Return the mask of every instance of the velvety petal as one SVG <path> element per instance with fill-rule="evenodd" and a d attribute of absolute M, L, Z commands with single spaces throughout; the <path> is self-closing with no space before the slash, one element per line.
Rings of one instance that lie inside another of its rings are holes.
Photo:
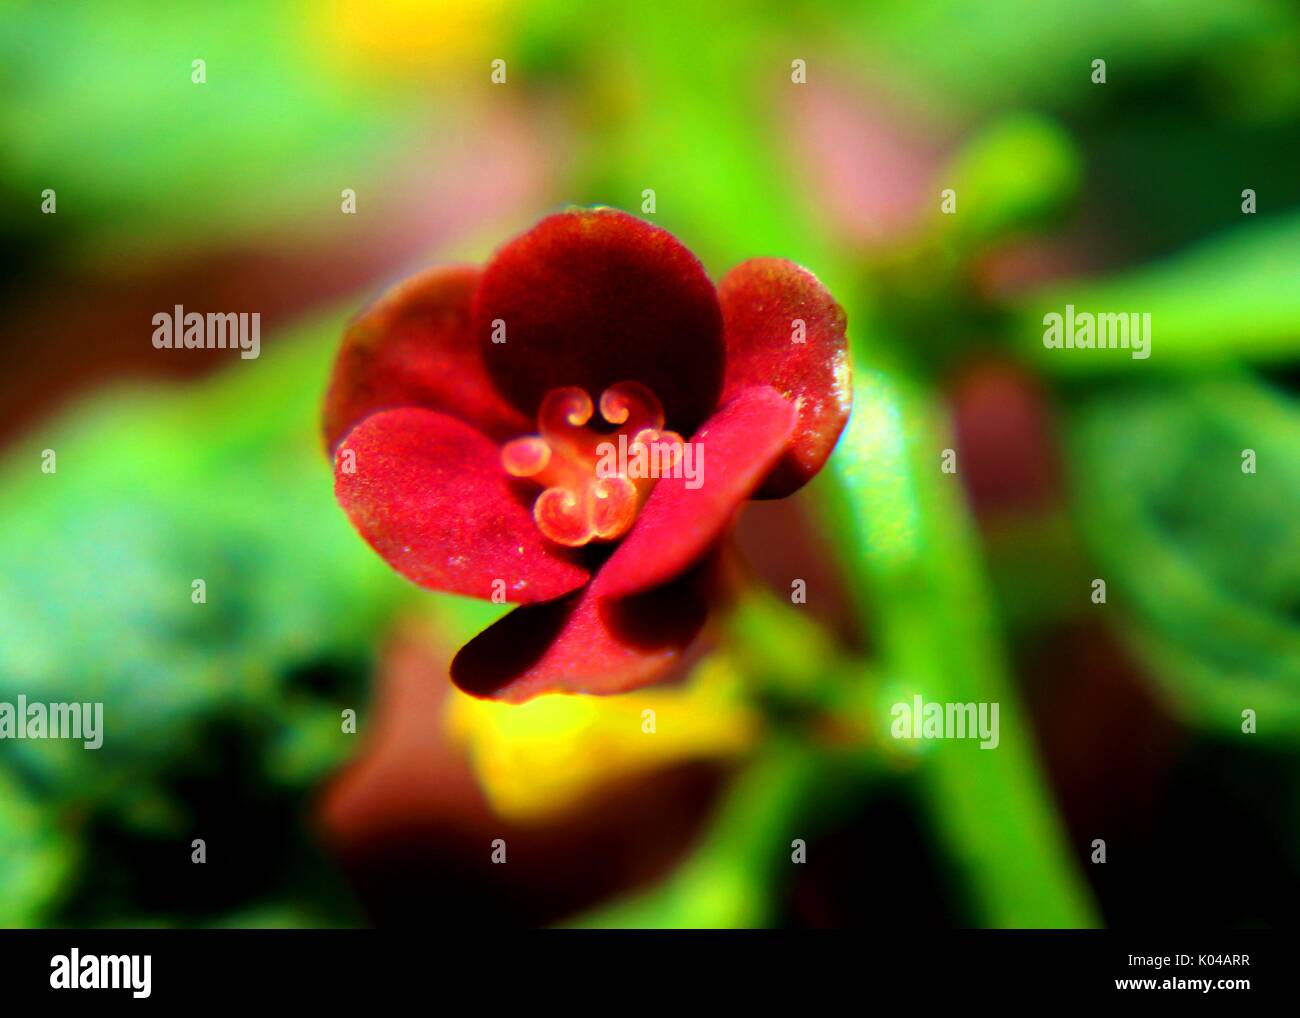
<path fill-rule="evenodd" d="M 557 691 L 593 694 L 614 694 L 663 680 L 679 670 L 687 650 L 701 630 L 707 614 L 709 585 L 713 582 L 710 562 L 671 583 L 622 601 L 599 597 L 591 587 L 559 601 L 517 608 L 469 642 L 451 663 L 451 678 L 463 691 L 475 696 L 519 703 L 542 693 Z"/>
<path fill-rule="evenodd" d="M 372 414 L 347 435 L 335 454 L 335 487 L 337 499 L 358 531 L 393 568 L 423 587 L 491 599 L 496 581 L 504 581 L 504 598 L 512 603 L 528 603 L 561 597 L 584 584 L 590 575 L 563 550 L 544 539 L 502 467 L 498 447 L 471 426 L 445 414 L 415 407 Z"/>
<path fill-rule="evenodd" d="M 377 410 L 419 405 L 463 419 L 493 437 L 504 438 L 527 430 L 532 425 L 495 390 L 487 375 L 471 327 L 471 306 L 480 271 L 472 267 L 437 267 L 418 274 L 392 288 L 353 321 L 347 329 L 335 363 L 325 403 L 324 428 L 327 447 L 332 450 L 339 440 L 362 419 Z"/>
<path fill-rule="evenodd" d="M 795 406 L 770 387 L 756 386 L 740 393 L 715 414 L 692 439 L 696 479 L 669 477 L 659 479 L 631 530 L 593 580 L 593 588 L 599 596 L 624 597 L 661 584 L 690 566 L 712 545 L 785 451 L 796 424 Z"/>
<path fill-rule="evenodd" d="M 474 326 L 490 375 L 505 394 L 531 419 L 548 389 L 579 385 L 595 400 L 611 384 L 631 379 L 649 386 L 664 406 L 668 427 L 685 434 L 699 424 L 717 404 L 723 373 L 722 321 L 715 288 L 697 259 L 668 232 L 615 209 L 584 209 L 553 215 L 501 249 L 486 266 L 475 301 Z M 493 321 L 505 323 L 505 342 L 492 343 Z"/>
<path fill-rule="evenodd" d="M 798 418 L 789 451 L 758 492 L 758 497 L 781 497 L 795 491 L 820 470 L 844 427 L 851 405 L 850 369 L 846 347 L 846 315 L 814 274 L 787 260 L 765 258 L 746 261 L 729 272 L 718 286 L 724 316 L 727 357 L 724 401 L 752 385 L 769 384 L 796 405 Z M 796 342 L 796 320 L 803 321 L 803 342 Z"/>

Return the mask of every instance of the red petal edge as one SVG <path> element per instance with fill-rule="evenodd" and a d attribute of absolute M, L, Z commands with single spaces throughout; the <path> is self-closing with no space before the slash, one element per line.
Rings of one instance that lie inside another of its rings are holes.
<path fill-rule="evenodd" d="M 699 261 L 669 233 L 618 210 L 604 208 L 571 211 L 551 216 L 500 249 L 486 266 L 474 304 L 474 329 L 490 376 L 519 409 L 532 419 L 546 391 L 561 386 L 580 385 L 594 400 L 611 384 L 631 379 L 647 385 L 663 403 L 669 428 L 685 433 L 696 427 L 715 407 L 722 385 L 724 355 L 721 314 L 715 289 Z M 497 328 L 494 343 L 494 323 L 504 323 L 504 337 Z"/>
<path fill-rule="evenodd" d="M 348 431 L 371 412 L 405 406 L 422 406 L 462 419 L 495 438 L 506 438 L 528 429 L 531 423 L 506 402 L 489 380 L 471 330 L 471 303 L 480 275 L 477 267 L 436 267 L 413 276 L 389 290 L 349 325 L 337 356 L 325 402 L 324 429 L 327 448 L 332 450 Z"/>
<path fill-rule="evenodd" d="M 796 491 L 822 468 L 844 427 L 852 403 L 845 313 L 813 273 L 787 260 L 764 258 L 748 260 L 731 270 L 718 285 L 724 318 L 727 359 L 724 401 L 754 384 L 769 384 L 796 405 L 798 419 L 788 453 L 759 491 L 758 498 L 782 497 Z M 803 342 L 797 342 L 797 320 L 803 323 Z"/>
<path fill-rule="evenodd" d="M 658 480 L 632 529 L 594 578 L 593 588 L 599 596 L 625 597 L 663 583 L 694 563 L 714 542 L 786 449 L 797 420 L 793 405 L 770 387 L 756 386 L 737 394 L 702 427 L 690 441 L 703 451 L 703 459 L 697 459 L 699 486 L 691 489 L 687 478 L 665 478 Z"/>
<path fill-rule="evenodd" d="M 451 678 L 464 693 L 518 704 L 542 693 L 560 691 L 598 695 L 615 694 L 668 679 L 686 670 L 688 650 L 705 623 L 713 574 L 711 561 L 670 583 L 626 600 L 616 601 L 597 596 L 591 587 L 564 600 L 518 608 L 475 637 L 457 655 L 451 665 Z"/>
<path fill-rule="evenodd" d="M 335 495 L 356 529 L 392 567 L 422 587 L 489 599 L 499 591 L 507 602 L 524 604 L 561 597 L 584 584 L 590 575 L 563 550 L 544 539 L 501 465 L 497 446 L 464 422 L 434 411 L 409 408 L 377 413 L 367 418 L 348 435 L 335 454 Z"/>

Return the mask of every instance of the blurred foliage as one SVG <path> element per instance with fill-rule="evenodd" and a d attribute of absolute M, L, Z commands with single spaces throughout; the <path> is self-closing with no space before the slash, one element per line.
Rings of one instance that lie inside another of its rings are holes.
<path fill-rule="evenodd" d="M 1125 78 L 1160 79 L 1188 62 L 1205 73 L 1230 59 L 1232 68 L 1249 82 L 1267 82 L 1269 92 L 1281 81 L 1290 84 L 1277 98 L 1287 99 L 1290 112 L 1300 107 L 1296 68 L 1276 59 L 1252 66 L 1251 54 L 1277 51 L 1277 41 L 1293 40 L 1298 16 L 1294 6 L 1280 0 L 1246 0 L 1228 5 L 1207 0 L 1098 0 L 1066 8 L 1029 0 L 992 0 L 988 2 L 887 0 L 877 3 L 825 4 L 843 38 L 855 40 L 881 74 L 943 96 L 945 108 L 953 118 L 965 118 L 1033 98 L 1035 102 L 1063 110 L 1112 102 L 1111 93 L 1079 85 L 1088 80 L 1094 58 L 1108 61 L 1108 83 Z"/>
<path fill-rule="evenodd" d="M 1073 303 L 1080 312 L 1099 309 L 1138 310 L 1152 314 L 1152 355 L 1142 368 L 1158 372 L 1223 369 L 1243 360 L 1264 364 L 1295 360 L 1300 354 L 1300 215 L 1291 214 L 1240 227 L 1160 263 L 1107 278 L 1055 283 L 1020 300 L 1011 339 L 1042 370 L 1061 375 L 1115 374 L 1132 369 L 1132 352 L 1121 349 L 1093 350 L 1086 356 L 1060 357 L 1042 346 L 1043 314 Z"/>
<path fill-rule="evenodd" d="M 170 839 L 209 835 L 210 872 L 230 873 L 233 851 L 253 859 L 276 845 L 276 835 L 244 826 L 241 844 L 226 842 L 242 809 L 290 833 L 300 821 L 301 794 L 350 754 L 352 743 L 341 731 L 340 711 L 364 708 L 377 637 L 405 587 L 359 542 L 334 506 L 328 468 L 316 427 L 319 395 L 341 320 L 332 317 L 212 382 L 164 396 L 117 394 L 80 409 L 59 427 L 13 449 L 0 468 L 0 561 L 0 701 L 104 702 L 106 735 L 102 748 L 90 752 L 71 742 L 6 741 L 0 763 L 20 797 L 5 804 L 43 851 L 23 880 L 6 881 L 7 923 L 34 922 L 42 906 L 79 921 L 126 920 L 139 899 L 100 901 L 95 879 L 113 868 L 101 853 L 121 850 L 119 874 L 141 871 L 141 859 Z M 280 894 L 282 874 L 257 863 L 247 893 Z M 190 881 L 176 883 L 176 919 L 198 920 L 204 914 L 180 895 Z M 42 473 L 42 447 L 56 452 L 56 473 Z M 206 581 L 206 604 L 192 603 L 192 580 Z M 242 776 L 238 788 L 224 784 L 231 771 Z M 78 866 L 95 873 L 78 886 Z M 299 835 L 296 852 L 311 851 Z M 57 865 L 61 881 L 47 879 Z"/>
<path fill-rule="evenodd" d="M 953 220 L 957 241 L 965 247 L 1041 229 L 1060 216 L 1064 204 L 1073 198 L 1079 186 L 1081 171 L 1077 154 L 1068 136 L 1053 120 L 1022 114 L 997 122 L 975 137 L 960 153 L 943 178 L 959 197 L 960 213 Z"/>
<path fill-rule="evenodd" d="M 575 921 L 572 925 L 591 928 L 739 928 L 768 926 L 778 919 L 777 899 L 799 840 L 805 841 L 829 820 L 837 803 L 842 809 L 848 790 L 807 747 L 777 739 L 771 742 L 736 780 L 724 804 L 689 859 L 666 882 L 654 888 L 601 907 Z"/>
<path fill-rule="evenodd" d="M 1123 618 L 1121 629 L 1151 663 L 1155 674 L 1168 684 L 1169 702 L 1192 723 L 1224 732 L 1241 732 L 1244 709 L 1256 711 L 1260 739 L 1295 741 L 1300 731 L 1300 498 L 1300 407 L 1288 396 L 1250 378 L 1226 374 L 1185 384 L 1132 385 L 1082 398 L 1072 416 L 1075 517 L 1108 583 L 1108 599 Z M 1254 452 L 1256 473 L 1243 471 L 1243 452 Z"/>
<path fill-rule="evenodd" d="M 690 855 L 669 879 L 576 919 L 578 925 L 739 926 L 780 922 L 792 847 L 898 787 L 914 800 L 955 896 L 952 920 L 973 925 L 1087 925 L 1101 920 L 1058 815 L 1010 666 L 980 532 L 955 479 L 935 469 L 953 427 L 937 383 L 956 357 L 1008 350 L 1056 384 L 1064 411 L 1073 522 L 1092 565 L 1110 581 L 1110 622 L 1149 665 L 1172 712 L 1223 739 L 1255 708 L 1262 739 L 1294 742 L 1300 717 L 1297 546 L 1300 426 L 1290 388 L 1246 372 L 1294 363 L 1300 338 L 1300 218 L 1282 211 L 1297 195 L 1292 156 L 1300 91 L 1300 12 L 1285 2 L 1103 1 L 1068 10 L 1027 0 L 719 5 L 629 0 L 591 15 L 570 4 L 379 3 L 223 4 L 220 17 L 148 4 L 11 6 L 1 16 L 4 228 L 27 242 L 40 189 L 54 186 L 77 245 L 112 255 L 124 242 L 163 252 L 294 230 L 351 172 L 373 172 L 474 115 L 490 57 L 506 56 L 523 102 L 573 128 L 561 203 L 607 203 L 637 211 L 645 187 L 657 189 L 657 221 L 683 238 L 716 274 L 748 256 L 781 255 L 811 266 L 848 310 L 857 384 L 855 414 L 829 469 L 808 490 L 835 542 L 860 629 L 875 641 L 869 658 L 851 655 L 803 613 L 758 595 L 735 606 L 713 666 L 726 681 L 676 693 L 701 727 L 675 748 L 742 760 L 728 795 Z M 339 711 L 366 707 L 376 656 L 396 611 L 432 611 L 449 634 L 469 634 L 487 619 L 483 608 L 418 593 L 388 572 L 336 510 L 315 423 L 341 316 L 324 314 L 215 380 L 170 391 L 107 393 L 11 449 L 0 468 L 0 699 L 104 701 L 108 736 L 95 752 L 65 743 L 6 742 L 0 764 L 0 925 L 135 923 L 290 925 L 360 921 L 305 822 L 311 793 L 353 750 Z M 889 92 L 918 98 L 957 139 L 943 176 L 958 192 L 959 216 L 929 216 L 898 252 L 862 251 L 823 227 L 782 102 L 793 57 L 809 59 L 810 75 L 865 68 Z M 538 816 L 579 799 L 605 762 L 639 774 L 655 762 L 616 753 L 604 723 L 643 701 L 632 696 L 598 717 L 578 701 L 462 708 L 457 725 L 502 811 Z M 1062 228 L 1079 200 L 1090 215 L 1110 199 L 1123 256 L 1161 256 L 993 303 L 970 289 L 971 261 Z M 884 730 L 888 704 L 918 693 L 930 700 L 998 701 L 1004 727 L 997 753 L 948 742 L 899 749 Z M 1154 354 L 1043 355 L 1041 316 L 1066 304 L 1152 312 Z M 189 876 L 189 838 L 208 838 L 207 881 Z M 1240 188 L 1259 187 L 1261 215 L 1237 226 Z M 1091 60 L 1108 60 L 1107 86 L 1088 83 Z M 1259 474 L 1241 474 L 1241 449 L 1257 450 Z M 192 59 L 207 60 L 208 84 L 190 84 Z M 58 453 L 58 473 L 39 471 L 43 448 Z M 190 602 L 192 579 L 206 580 L 207 604 Z"/>
<path fill-rule="evenodd" d="M 982 752 L 971 743 L 938 741 L 922 744 L 923 783 L 933 824 L 972 901 L 968 904 L 981 923 L 998 926 L 1083 926 L 1095 921 L 1079 876 L 1074 873 L 1035 761 L 1032 729 L 1023 715 L 1007 669 L 972 527 L 955 476 L 938 471 L 942 449 L 952 447 L 945 417 L 921 383 L 900 370 L 860 357 L 855 364 L 855 411 L 830 469 L 841 490 L 839 500 L 828 500 L 828 519 L 853 561 L 862 563 L 864 605 L 883 641 L 883 657 L 891 677 L 871 712 L 884 735 L 891 705 L 921 695 L 925 701 L 1000 704 L 1001 742 L 996 751 Z"/>
<path fill-rule="evenodd" d="M 450 16 L 478 5 L 468 2 L 434 4 L 421 13 L 392 2 L 364 4 L 226 0 L 203 15 L 200 7 L 127 0 L 111 4 L 12 4 L 0 17 L 0 63 L 5 87 L 0 90 L 0 119 L 8 142 L 0 155 L 0 184 L 8 193 L 0 208 L 0 225 L 22 230 L 46 187 L 57 190 L 59 219 L 83 235 L 85 248 L 109 256 L 146 235 L 152 247 L 196 248 L 274 229 L 277 224 L 311 220 L 311 210 L 337 204 L 341 186 L 356 187 L 446 129 L 416 83 L 441 82 L 449 88 L 486 42 L 463 47 L 464 35 L 491 25 Z M 192 82 L 194 60 L 205 61 L 205 82 Z"/>

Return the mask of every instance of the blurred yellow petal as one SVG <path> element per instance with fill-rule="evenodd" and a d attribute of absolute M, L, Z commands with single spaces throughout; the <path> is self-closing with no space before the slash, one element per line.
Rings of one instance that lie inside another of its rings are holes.
<path fill-rule="evenodd" d="M 742 753 L 756 741 L 760 725 L 758 714 L 744 699 L 735 669 L 727 657 L 717 654 L 701 664 L 684 686 L 645 689 L 619 696 L 601 697 L 549 693 L 519 705 L 476 699 L 456 690 L 449 699 L 446 718 L 452 738 L 465 743 L 474 772 L 493 808 L 504 817 L 519 821 L 537 820 L 572 807 L 600 788 L 630 777 L 689 760 L 726 759 Z"/>
<path fill-rule="evenodd" d="M 500 24 L 505 5 L 503 0 L 367 0 L 361 4 L 351 0 L 333 0 L 325 5 L 310 4 L 307 16 L 315 20 L 322 41 L 333 55 L 383 72 L 423 74 L 449 68 L 462 68 L 486 57 L 485 44 L 500 37 Z M 483 80 L 487 82 L 488 66 L 483 64 Z"/>

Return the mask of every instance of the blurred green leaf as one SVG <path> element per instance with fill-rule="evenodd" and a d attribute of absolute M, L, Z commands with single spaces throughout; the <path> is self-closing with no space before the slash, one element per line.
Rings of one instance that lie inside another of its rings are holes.
<path fill-rule="evenodd" d="M 268 222 L 309 215 L 313 209 L 337 207 L 339 190 L 407 150 L 430 129 L 423 95 L 344 65 L 323 41 L 341 11 L 330 5 L 282 5 L 230 0 L 201 18 L 190 8 L 128 0 L 110 5 L 9 4 L 0 14 L 0 65 L 5 68 L 0 114 L 7 142 L 0 156 L 0 184 L 12 190 L 12 200 L 0 205 L 0 222 L 15 225 L 38 217 L 41 190 L 52 187 L 58 194 L 58 220 L 114 239 L 108 248 L 118 254 L 124 241 L 145 231 L 154 247 L 163 242 L 188 245 L 265 229 Z M 196 58 L 207 61 L 207 83 L 193 84 L 190 67 Z"/>
<path fill-rule="evenodd" d="M 19 928 L 38 925 L 50 906 L 57 898 L 62 884 L 72 867 L 75 853 L 73 845 L 56 830 L 50 818 L 10 775 L 0 768 L 0 889 L 0 928 Z"/>
<path fill-rule="evenodd" d="M 817 787 L 825 788 L 826 772 L 810 749 L 792 742 L 773 741 L 737 776 L 710 828 L 689 858 L 661 885 L 597 909 L 567 925 L 587 928 L 753 928 L 771 924 L 782 882 L 780 874 L 790 866 L 790 844 L 795 837 L 808 837 Z"/>
<path fill-rule="evenodd" d="M 863 63 L 883 79 L 942 100 L 943 110 L 955 118 L 1029 102 L 1061 109 L 1097 107 L 1110 102 L 1126 80 L 1153 80 L 1190 61 L 1216 59 L 1225 38 L 1241 46 L 1260 46 L 1278 38 L 1295 39 L 1300 26 L 1295 6 L 1270 0 L 1242 0 L 1228 5 L 1214 0 L 1096 0 L 1066 8 L 1033 0 L 988 0 L 975 4 L 883 0 L 874 3 L 816 5 L 833 16 L 836 30 Z M 1091 84 L 1091 61 L 1100 57 L 1108 62 L 1108 85 Z"/>
<path fill-rule="evenodd" d="M 1077 927 L 1095 924 L 1096 916 L 1040 773 L 1031 726 L 1006 669 L 991 594 L 980 563 L 977 539 L 955 476 L 940 472 L 940 451 L 953 445 L 944 414 L 924 384 L 892 366 L 859 355 L 855 363 L 853 414 L 829 466 L 837 494 L 826 502 L 828 521 L 842 542 L 845 563 L 854 563 L 864 610 L 874 609 L 863 624 L 881 640 L 882 667 L 894 680 L 882 690 L 871 716 L 883 739 L 889 727 L 890 705 L 920 694 L 927 702 L 999 703 L 1000 745 L 987 751 L 970 741 L 937 741 L 923 744 L 920 776 L 932 822 L 973 908 L 975 924 L 1003 927 Z"/>
<path fill-rule="evenodd" d="M 211 381 L 161 392 L 111 395 L 31 434 L 0 467 L 0 701 L 103 702 L 103 748 L 88 751 L 77 741 L 29 740 L 0 743 L 0 771 L 58 824 L 64 856 L 72 844 L 122 867 L 114 883 L 129 886 L 161 845 L 187 861 L 191 836 L 230 840 L 230 809 L 269 810 L 263 823 L 287 825 L 286 843 L 298 846 L 297 870 L 313 851 L 299 829 L 305 790 L 349 756 L 357 744 L 340 730 L 341 709 L 364 711 L 377 640 L 398 604 L 415 594 L 357 537 L 333 501 L 331 468 L 318 435 L 319 401 L 341 319 L 332 315 L 267 348 L 257 361 L 240 361 Z M 95 904 L 93 887 L 70 880 L 68 909 L 87 922 L 100 907 L 128 908 L 139 903 Z M 31 841 L 30 824 L 15 804 L 0 823 L 6 838 Z M 34 842 L 10 863 L 35 872 L 52 849 Z M 43 448 L 57 454 L 57 472 L 41 472 Z M 194 579 L 206 582 L 206 604 L 191 600 Z M 250 887 L 276 879 L 273 859 Z M 185 893 L 175 892 L 175 908 L 187 909 Z"/>
<path fill-rule="evenodd" d="M 1108 603 L 1093 610 L 1105 613 L 1147 660 L 1175 710 L 1192 724 L 1240 734 L 1244 708 L 1257 711 L 1259 738 L 1294 738 L 1300 730 L 1300 492 L 1300 411 L 1294 400 L 1258 382 L 1235 374 L 1211 380 L 1128 387 L 1082 397 L 1070 415 L 1074 513 L 1108 589 Z M 1243 450 L 1255 452 L 1257 473 L 1243 472 Z"/>
<path fill-rule="evenodd" d="M 1295 358 L 1300 352 L 1300 214 L 1249 224 L 1155 265 L 1106 278 L 1054 284 L 1017 302 L 1012 337 L 1016 349 L 1045 371 L 1062 376 L 1190 370 L 1225 366 L 1244 358 L 1265 364 Z M 1054 350 L 1043 346 L 1044 314 L 1063 311 L 1068 302 L 1079 311 L 1125 313 L 1151 313 L 1150 358 L 1135 362 L 1129 349 Z"/>
<path fill-rule="evenodd" d="M 404 586 L 355 535 L 333 502 L 331 470 L 315 427 L 331 343 L 282 343 L 259 360 L 246 362 L 210 383 L 157 395 L 111 397 L 33 435 L 0 466 L 0 552 L 7 566 L 0 584 L 0 691 L 59 698 L 106 701 L 110 734 L 97 758 L 74 752 L 67 762 L 99 769 L 119 754 L 136 755 L 157 742 L 169 723 L 215 701 L 269 703 L 286 694 L 277 687 L 289 669 L 351 659 L 364 650 Z M 41 472 L 42 447 L 57 454 L 57 473 Z M 309 331 L 322 339 L 337 334 L 338 321 L 331 319 Z M 206 582 L 206 604 L 191 601 L 195 578 Z M 53 761 L 41 748 L 42 767 Z"/>
<path fill-rule="evenodd" d="M 1014 235 L 1040 227 L 1058 215 L 1077 192 L 1081 176 L 1080 160 L 1067 133 L 1050 120 L 1025 113 L 1006 117 L 983 130 L 962 148 L 941 179 L 956 192 L 956 213 L 952 221 L 959 242 L 967 247 Z"/>

